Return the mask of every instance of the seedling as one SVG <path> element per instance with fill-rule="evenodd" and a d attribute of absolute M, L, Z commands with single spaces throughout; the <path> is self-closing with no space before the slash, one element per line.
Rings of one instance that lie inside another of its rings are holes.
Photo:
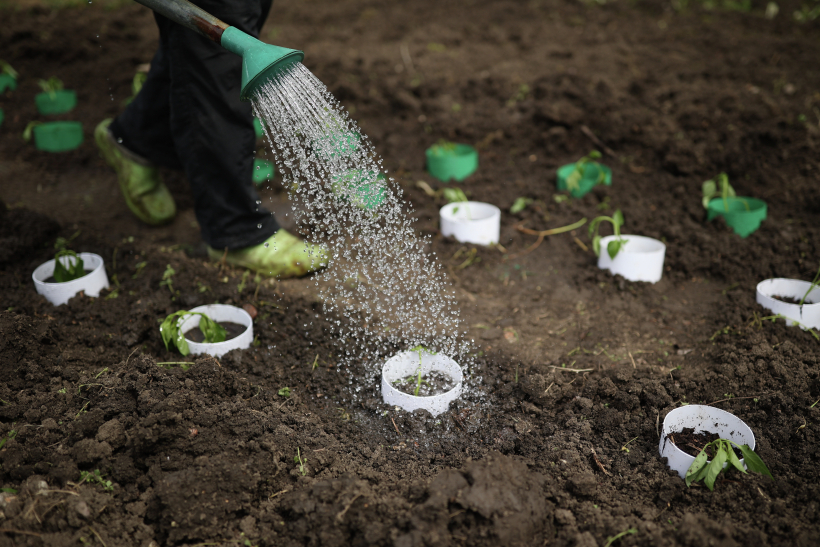
<path fill-rule="evenodd" d="M 167 316 L 160 326 L 160 330 L 166 349 L 170 351 L 172 345 L 182 354 L 187 356 L 190 352 L 188 343 L 180 327 L 186 317 L 190 315 L 200 315 L 199 327 L 204 336 L 206 343 L 216 343 L 225 341 L 227 333 L 223 327 L 203 313 L 182 310 L 174 313 Z"/>
<path fill-rule="evenodd" d="M 300 453 L 299 447 L 297 447 L 297 454 L 294 458 L 294 462 L 299 464 L 299 470 L 302 476 L 304 476 L 307 474 L 307 470 L 306 465 L 307 459 L 302 459 Z"/>
<path fill-rule="evenodd" d="M 283 387 L 278 390 L 278 395 L 282 396 L 287 398 L 291 396 L 291 390 L 290 388 L 286 386 L 287 387 Z"/>
<path fill-rule="evenodd" d="M 729 210 L 728 203 L 728 197 L 736 197 L 736 192 L 730 184 L 726 173 L 721 173 L 713 179 L 705 181 L 702 186 L 702 203 L 704 208 L 708 208 L 709 201 L 717 197 L 722 197 L 725 212 Z M 741 200 L 744 204 L 747 210 L 750 210 L 748 203 L 745 200 Z"/>
<path fill-rule="evenodd" d="M 580 191 L 580 183 L 588 163 L 598 169 L 598 177 L 594 185 L 603 184 L 606 177 L 604 170 L 600 169 L 600 164 L 594 160 L 601 158 L 602 154 L 596 150 L 592 150 L 590 153 L 575 162 L 575 167 L 566 180 L 567 190 L 571 191 Z"/>
<path fill-rule="evenodd" d="M 32 136 L 34 128 L 42 124 L 42 122 L 36 121 L 32 121 L 27 124 L 22 135 L 23 139 L 27 142 L 31 141 Z"/>
<path fill-rule="evenodd" d="M 453 142 L 441 139 L 430 148 L 433 154 L 440 156 L 448 155 L 454 153 L 457 147 L 457 144 Z"/>
<path fill-rule="evenodd" d="M 461 202 L 465 202 L 464 206 L 467 212 L 468 219 L 471 220 L 471 215 L 469 206 L 465 204 L 469 201 L 465 193 L 460 188 L 448 188 L 443 188 L 443 194 L 448 203 Z M 453 207 L 453 214 L 457 213 L 460 207 L 461 206 Z"/>
<path fill-rule="evenodd" d="M 630 440 L 622 446 L 621 451 L 623 451 L 627 453 L 627 454 L 630 453 L 630 449 L 627 448 L 627 446 L 638 438 L 637 435 L 636 437 Z"/>
<path fill-rule="evenodd" d="M 141 90 L 144 84 L 147 79 L 147 73 L 139 71 L 135 74 L 132 81 L 132 95 L 128 98 L 123 101 L 123 106 L 126 106 L 131 103 Z"/>
<path fill-rule="evenodd" d="M 614 542 L 619 540 L 627 535 L 637 534 L 638 530 L 635 528 L 630 528 L 614 536 L 608 537 L 607 542 L 603 547 L 610 547 Z"/>
<path fill-rule="evenodd" d="M 159 283 L 160 287 L 167 286 L 172 294 L 174 293 L 173 284 L 173 277 L 176 272 L 169 263 L 163 273 L 162 279 Z"/>
<path fill-rule="evenodd" d="M 7 62 L 0 60 L 0 74 L 7 74 L 16 80 L 19 75 L 18 72 L 9 64 Z"/>
<path fill-rule="evenodd" d="M 6 434 L 6 436 L 1 439 L 0 440 L 0 449 L 4 448 L 3 447 L 9 439 L 11 439 L 15 438 L 17 434 L 17 430 L 13 429 Z"/>
<path fill-rule="evenodd" d="M 65 248 L 57 251 L 55 255 L 55 266 L 53 276 L 56 282 L 61 283 L 78 279 L 86 275 L 84 268 L 84 261 L 73 251 Z M 68 257 L 68 266 L 66 267 L 60 259 L 64 257 Z"/>
<path fill-rule="evenodd" d="M 820 267 L 817 273 L 813 280 L 812 280 L 811 284 L 806 292 L 803 296 L 799 303 L 800 306 L 803 306 L 806 299 L 811 291 L 820 284 Z"/>
<path fill-rule="evenodd" d="M 730 464 L 725 469 L 729 469 L 731 465 L 745 474 L 746 470 L 731 447 L 737 447 L 743 455 L 745 463 L 749 470 L 763 475 L 773 479 L 772 475 L 760 457 L 747 445 L 739 445 L 728 439 L 718 439 L 705 445 L 688 469 L 685 478 L 686 485 L 690 486 L 692 482 L 703 481 L 710 491 L 714 491 L 714 483 L 718 476 L 724 469 L 724 464 Z M 711 462 L 707 462 L 708 458 L 707 449 L 711 448 L 714 453 Z"/>
<path fill-rule="evenodd" d="M 589 236 L 592 240 L 593 251 L 595 252 L 596 256 L 600 256 L 600 242 L 602 238 L 598 233 L 598 228 L 601 222 L 606 221 L 612 223 L 615 237 L 617 238 L 608 243 L 607 248 L 607 252 L 612 260 L 615 258 L 623 246 L 627 242 L 621 236 L 620 229 L 624 222 L 623 214 L 619 208 L 611 217 L 604 216 L 596 217 L 591 223 L 589 229 Z"/>
<path fill-rule="evenodd" d="M 414 396 L 418 396 L 419 391 L 422 383 L 422 354 L 426 352 L 434 356 L 437 353 L 428 350 L 422 345 L 418 345 L 410 349 L 410 351 L 417 351 L 419 358 L 419 365 L 417 371 L 417 379 L 416 386 L 414 390 Z"/>
<path fill-rule="evenodd" d="M 97 483 L 103 486 L 106 491 L 112 491 L 114 490 L 112 482 L 109 480 L 105 480 L 100 473 L 99 469 L 95 469 L 93 472 L 83 471 L 80 472 L 81 480 L 79 484 L 83 482 L 93 483 Z"/>
<path fill-rule="evenodd" d="M 64 89 L 64 85 L 62 81 L 56 77 L 52 77 L 47 80 L 39 80 L 38 84 L 44 92 L 48 93 L 52 101 L 56 96 L 56 92 Z"/>
<path fill-rule="evenodd" d="M 531 198 L 527 197 L 517 197 L 510 209 L 510 214 L 517 214 L 525 209 L 535 201 Z"/>

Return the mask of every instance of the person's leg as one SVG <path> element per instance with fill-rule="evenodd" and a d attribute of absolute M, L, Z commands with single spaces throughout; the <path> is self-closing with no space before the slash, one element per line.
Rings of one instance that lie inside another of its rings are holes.
<path fill-rule="evenodd" d="M 190 184 L 195 202 L 195 212 L 205 241 L 211 248 L 235 250 L 262 244 L 280 228 L 272 213 L 263 208 L 252 180 L 252 173 L 256 139 L 253 127 L 251 105 L 240 100 L 241 74 L 241 58 L 202 36 L 165 19 L 159 26 L 167 37 L 167 52 L 170 69 L 170 126 L 174 147 Z M 257 37 L 270 3 L 257 0 L 201 0 L 194 2 L 213 15 L 251 35 Z"/>

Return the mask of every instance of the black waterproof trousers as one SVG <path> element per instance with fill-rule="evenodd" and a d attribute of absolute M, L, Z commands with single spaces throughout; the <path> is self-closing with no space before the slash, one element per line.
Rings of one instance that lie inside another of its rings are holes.
<path fill-rule="evenodd" d="M 112 133 L 126 148 L 160 166 L 184 170 L 195 200 L 195 212 L 205 243 L 216 249 L 237 249 L 260 244 L 280 228 L 274 216 L 260 205 L 259 197 L 251 178 L 256 145 L 250 103 L 240 101 L 241 75 L 241 58 L 202 36 L 175 23 L 160 15 L 155 15 L 161 36 L 159 48 L 151 63 L 149 74 L 140 92 L 111 125 Z M 272 0 L 193 0 L 195 5 L 256 38 L 271 8 Z"/>

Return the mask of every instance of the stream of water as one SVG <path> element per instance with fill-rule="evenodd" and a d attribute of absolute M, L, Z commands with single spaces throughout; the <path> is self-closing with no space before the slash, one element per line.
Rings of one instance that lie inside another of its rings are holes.
<path fill-rule="evenodd" d="M 346 318 L 334 327 L 346 350 L 348 358 L 383 361 L 386 353 L 421 345 L 454 357 L 464 355 L 469 346 L 460 330 L 460 319 L 453 291 L 436 257 L 429 250 L 428 238 L 418 236 L 413 229 L 410 206 L 403 201 L 401 187 L 389 176 L 372 144 L 323 84 L 302 63 L 294 63 L 261 87 L 253 99 L 254 113 L 261 121 L 292 204 L 298 227 L 329 250 L 329 265 L 315 279 L 326 311 Z"/>

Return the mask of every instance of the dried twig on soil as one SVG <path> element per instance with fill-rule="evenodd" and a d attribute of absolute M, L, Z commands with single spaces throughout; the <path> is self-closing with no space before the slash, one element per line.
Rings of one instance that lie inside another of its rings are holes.
<path fill-rule="evenodd" d="M 591 446 L 591 452 L 596 463 L 601 470 L 604 474 L 611 477 L 612 475 L 606 470 L 604 466 L 600 461 L 595 450 Z"/>
<path fill-rule="evenodd" d="M 401 434 L 399 430 L 393 417 L 391 415 L 391 420 L 398 435 L 401 437 Z"/>
<path fill-rule="evenodd" d="M 581 132 L 589 138 L 599 147 L 608 155 L 612 157 L 617 157 L 614 151 L 605 144 L 585 125 L 581 125 L 580 128 Z"/>
<path fill-rule="evenodd" d="M 105 543 L 102 539 L 100 535 L 90 526 L 88 526 L 89 530 L 98 538 L 101 543 L 102 543 L 103 547 L 107 547 Z"/>
<path fill-rule="evenodd" d="M 563 371 L 568 371 L 578 373 L 592 372 L 595 369 L 574 369 L 565 367 L 553 366 L 551 364 L 550 368 L 552 368 Z"/>
<path fill-rule="evenodd" d="M 719 400 L 709 403 L 706 404 L 707 406 L 731 400 L 740 399 L 758 398 L 762 395 L 755 395 L 753 396 L 735 397 L 731 397 Z"/>
<path fill-rule="evenodd" d="M 356 500 L 363 495 L 359 494 L 356 494 L 336 516 L 336 521 L 340 523 L 342 522 L 344 516 Z"/>
<path fill-rule="evenodd" d="M 14 529 L 0 528 L 0 532 L 7 533 L 13 533 L 17 534 L 28 535 L 37 537 L 41 537 L 41 534 L 26 531 L 18 530 Z"/>

